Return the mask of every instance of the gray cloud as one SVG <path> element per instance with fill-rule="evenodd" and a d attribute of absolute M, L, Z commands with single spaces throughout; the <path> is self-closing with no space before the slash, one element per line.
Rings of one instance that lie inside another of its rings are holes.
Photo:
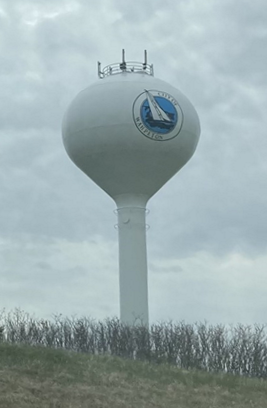
<path fill-rule="evenodd" d="M 156 76 L 171 83 L 185 93 L 194 104 L 200 116 L 202 130 L 201 139 L 195 155 L 188 165 L 148 202 L 151 212 L 149 216 L 148 249 L 149 259 L 192 259 L 203 251 L 218 258 L 218 263 L 235 251 L 249 257 L 260 257 L 265 254 L 267 241 L 265 213 L 267 204 L 266 183 L 266 91 L 266 27 L 267 9 L 263 0 L 243 1 L 242 5 L 229 1 L 183 1 L 175 3 L 155 1 L 129 3 L 124 1 L 100 1 L 93 5 L 83 1 L 49 1 L 43 2 L 2 0 L 0 6 L 0 50 L 1 56 L 0 79 L 0 150 L 1 154 L 0 175 L 1 192 L 0 209 L 1 236 L 3 240 L 14 240 L 15 249 L 17 240 L 40 243 L 39 257 L 28 266 L 36 280 L 41 279 L 33 271 L 50 270 L 52 276 L 56 268 L 46 260 L 56 240 L 67 240 L 74 245 L 98 237 L 117 243 L 117 233 L 112 226 L 116 223 L 113 201 L 72 164 L 64 151 L 61 139 L 61 121 L 66 108 L 77 93 L 97 80 L 96 63 L 99 59 L 104 66 L 120 59 L 121 48 L 126 48 L 127 60 L 139 60 L 143 59 L 143 49 L 148 49 L 149 61 L 154 63 Z M 179 262 L 165 268 L 168 276 L 182 268 L 184 274 L 187 267 Z M 84 267 L 77 262 L 70 270 L 82 271 Z M 160 266 L 153 261 L 155 275 L 160 276 Z M 18 261 L 13 264 L 12 275 L 21 267 Z M 10 265 L 10 258 L 1 258 L 6 265 Z"/>
<path fill-rule="evenodd" d="M 232 3 L 208 2 L 200 9 L 195 2 L 176 4 L 169 13 L 170 4 L 147 4 L 142 9 L 133 4 L 129 5 L 124 2 L 113 7 L 106 1 L 98 8 L 68 2 L 46 3 L 34 10 L 30 1 L 22 7 L 19 2 L 5 3 L 7 16 L 3 18 L 6 42 L 4 52 L 8 50 L 2 78 L 3 84 L 1 128 L 3 136 L 11 139 L 4 153 L 3 167 L 9 178 L 13 173 L 12 187 L 16 182 L 19 186 L 16 190 L 6 183 L 8 208 L 18 228 L 32 233 L 67 234 L 68 229 L 77 239 L 86 235 L 78 226 L 87 211 L 79 209 L 79 222 L 74 222 L 72 209 L 65 197 L 75 204 L 84 193 L 86 183 L 83 175 L 76 174 L 64 154 L 60 140 L 60 123 L 65 107 L 85 80 L 85 66 L 93 71 L 86 54 L 96 56 L 97 50 L 95 38 L 106 47 L 102 33 L 94 18 L 103 9 L 103 20 L 109 20 L 112 35 L 120 35 L 126 24 L 138 27 L 140 40 L 147 26 L 156 40 L 155 51 L 169 55 L 166 59 L 167 66 L 160 64 L 162 75 L 169 77 L 178 85 L 187 88 L 200 113 L 202 128 L 202 138 L 196 156 L 183 173 L 172 180 L 164 190 L 167 194 L 169 188 L 176 189 L 178 210 L 174 212 L 181 236 L 181 250 L 194 251 L 202 248 L 226 251 L 238 245 L 264 249 L 264 219 L 252 217 L 257 205 L 261 215 L 267 199 L 261 195 L 260 200 L 254 203 L 257 187 L 254 181 L 262 185 L 260 169 L 264 168 L 264 157 L 261 153 L 265 142 L 263 109 L 266 99 L 264 91 L 262 42 L 266 39 L 263 23 L 266 11 L 264 7 L 235 7 Z M 97 202 L 102 196 L 89 181 L 89 185 Z M 24 207 L 23 216 L 13 216 L 17 211 L 17 201 Z M 20 23 L 10 36 L 12 18 Z M 157 217 L 169 223 L 168 218 L 157 208 Z M 76 194 L 70 193 L 70 183 L 73 191 L 75 183 L 79 183 L 80 189 Z M 190 223 L 190 227 L 181 222 L 187 212 Z M 85 27 L 91 23 L 96 30 L 86 32 Z M 64 220 L 60 226 L 58 207 Z M 42 220 L 49 218 L 52 222 L 44 224 Z M 125 40 L 131 40 L 130 31 Z M 196 212 L 195 205 L 196 199 L 199 205 Z M 157 197 L 165 197 L 161 191 Z M 134 54 L 137 46 L 134 41 Z M 102 198 L 103 203 L 109 199 Z M 172 63 L 169 69 L 168 60 Z"/>

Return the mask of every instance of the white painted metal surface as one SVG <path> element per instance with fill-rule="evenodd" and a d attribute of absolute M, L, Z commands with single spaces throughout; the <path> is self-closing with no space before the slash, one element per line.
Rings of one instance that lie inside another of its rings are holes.
<path fill-rule="evenodd" d="M 147 202 L 164 184 L 184 166 L 194 153 L 199 139 L 200 127 L 198 116 L 193 106 L 185 96 L 171 85 L 144 72 L 129 72 L 122 69 L 121 73 L 107 76 L 80 92 L 69 107 L 64 117 L 62 128 L 64 146 L 69 156 L 77 166 L 115 200 L 117 206 L 119 238 L 120 292 L 121 321 L 132 324 L 138 319 L 148 325 L 147 264 L 146 247 L 145 210 Z"/>
<path fill-rule="evenodd" d="M 117 209 L 118 219 L 119 243 L 120 286 L 120 298 L 121 320 L 129 324 L 136 323 L 148 324 L 148 302 L 147 267 L 146 234 L 146 224 L 145 220 L 146 216 L 144 207 L 134 207 L 132 203 L 131 206 L 123 206 Z"/>

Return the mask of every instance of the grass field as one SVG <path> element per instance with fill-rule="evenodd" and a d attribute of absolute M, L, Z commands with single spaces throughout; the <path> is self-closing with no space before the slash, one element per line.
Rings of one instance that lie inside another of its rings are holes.
<path fill-rule="evenodd" d="M 0 408 L 9 408 L 120 408 L 124 407 L 135 408 L 194 408 L 226 408 L 230 407 L 241 408 L 253 407 L 258 408 L 267 408 L 267 381 L 230 375 L 213 374 L 197 371 L 185 371 L 169 365 L 160 365 L 102 355 L 97 356 L 47 348 L 0 343 Z"/>

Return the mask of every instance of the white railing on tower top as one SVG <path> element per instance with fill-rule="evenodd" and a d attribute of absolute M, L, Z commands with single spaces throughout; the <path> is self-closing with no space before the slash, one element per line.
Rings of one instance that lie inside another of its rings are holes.
<path fill-rule="evenodd" d="M 154 73 L 153 64 L 150 64 L 133 61 L 132 61 L 127 62 L 115 63 L 109 65 L 105 67 L 101 71 L 101 64 L 102 63 L 98 62 L 98 75 L 101 79 L 108 76 L 125 72 L 134 73 L 138 73 L 142 72 L 152 76 L 154 76 Z"/>

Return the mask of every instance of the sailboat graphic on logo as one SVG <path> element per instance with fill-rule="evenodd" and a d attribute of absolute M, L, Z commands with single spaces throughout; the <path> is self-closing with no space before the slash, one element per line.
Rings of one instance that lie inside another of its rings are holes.
<path fill-rule="evenodd" d="M 177 101 L 172 96 L 165 92 L 144 89 L 144 92 L 135 100 L 133 108 L 134 121 L 141 133 L 150 138 L 156 140 L 168 140 L 178 135 L 182 125 L 183 119 L 183 115 L 180 107 Z"/>
<path fill-rule="evenodd" d="M 161 108 L 160 106 L 156 101 L 153 95 L 147 90 L 145 90 L 149 106 L 154 120 L 164 121 L 171 122 L 171 120 L 167 115 Z"/>
<path fill-rule="evenodd" d="M 177 112 L 174 105 L 167 99 L 163 97 L 159 96 L 154 97 L 152 93 L 145 89 L 146 99 L 141 108 L 141 116 L 144 123 L 149 129 L 155 132 L 159 133 L 164 134 L 168 133 L 173 130 L 177 122 Z"/>

